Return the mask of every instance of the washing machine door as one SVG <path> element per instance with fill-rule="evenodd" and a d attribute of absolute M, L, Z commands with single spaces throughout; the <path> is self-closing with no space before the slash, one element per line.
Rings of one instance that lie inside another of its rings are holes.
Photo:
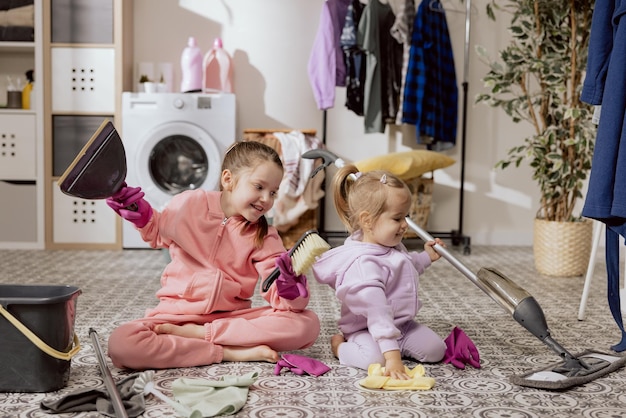
<path fill-rule="evenodd" d="M 216 190 L 219 185 L 221 163 L 223 151 L 209 133 L 194 124 L 185 122 L 170 122 L 158 126 L 148 133 L 136 155 L 136 164 L 139 183 L 146 194 L 145 198 L 156 208 L 161 209 L 165 206 L 172 196 L 186 190 L 202 188 L 208 190 Z"/>

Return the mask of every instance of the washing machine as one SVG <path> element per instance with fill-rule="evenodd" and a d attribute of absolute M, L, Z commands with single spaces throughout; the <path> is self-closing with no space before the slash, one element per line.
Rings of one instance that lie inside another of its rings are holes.
<path fill-rule="evenodd" d="M 217 190 L 219 186 L 221 163 L 225 151 L 235 140 L 235 95 L 226 93 L 136 93 L 124 92 L 122 96 L 122 139 L 125 148 L 128 167 L 126 181 L 129 186 L 140 186 L 145 194 L 145 198 L 155 209 L 162 210 L 175 194 L 191 189 Z M 123 222 L 122 240 L 124 248 L 149 248 L 131 222 Z"/>

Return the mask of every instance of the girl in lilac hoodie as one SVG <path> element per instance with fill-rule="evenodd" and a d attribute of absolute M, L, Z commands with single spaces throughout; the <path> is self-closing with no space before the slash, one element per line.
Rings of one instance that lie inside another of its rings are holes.
<path fill-rule="evenodd" d="M 409 357 L 421 362 L 438 362 L 442 360 L 446 351 L 446 343 L 433 330 L 413 320 L 421 307 L 418 295 L 419 277 L 431 263 L 441 257 L 433 248 L 434 243 L 443 244 L 439 239 L 425 243 L 423 252 L 409 252 L 401 242 L 408 226 L 405 220 L 411 205 L 411 194 L 404 182 L 389 173 L 382 171 L 359 173 L 356 167 L 349 165 L 339 169 L 333 180 L 335 206 L 340 218 L 351 234 L 343 245 L 332 249 L 321 256 L 313 267 L 314 276 L 319 281 L 332 287 L 341 303 L 341 314 L 338 324 L 341 334 L 331 337 L 332 350 L 342 364 L 367 370 L 370 364 L 379 363 L 385 366 L 386 374 L 394 379 L 408 379 L 401 357 Z M 356 175 L 356 180 L 349 180 L 350 175 Z"/>

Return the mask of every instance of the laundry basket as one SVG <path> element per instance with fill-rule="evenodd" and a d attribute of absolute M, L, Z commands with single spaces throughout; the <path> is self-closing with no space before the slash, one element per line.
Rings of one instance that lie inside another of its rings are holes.
<path fill-rule="evenodd" d="M 318 225 L 318 208 L 306 210 L 299 218 L 297 222 L 286 229 L 278 227 L 279 233 L 286 249 L 289 249 L 296 243 L 303 233 L 311 229 L 317 229 Z M 282 147 L 279 140 L 273 133 L 280 132 L 287 133 L 293 131 L 289 129 L 244 129 L 243 141 L 255 141 L 263 143 L 275 149 L 282 159 Z M 312 129 L 300 130 L 301 134 L 315 136 L 317 131 Z M 318 174 L 314 180 L 316 182 L 313 186 L 321 184 L 323 180 L 323 174 Z M 318 161 L 316 164 L 320 164 Z"/>
<path fill-rule="evenodd" d="M 431 173 L 429 177 L 425 176 L 421 176 L 406 180 L 405 181 L 411 192 L 411 204 L 409 213 L 409 217 L 419 226 L 423 229 L 427 229 L 427 225 L 431 209 L 432 199 L 432 195 L 434 183 L 433 173 Z M 405 234 L 405 238 L 413 238 L 417 236 L 413 230 L 409 228 Z"/>

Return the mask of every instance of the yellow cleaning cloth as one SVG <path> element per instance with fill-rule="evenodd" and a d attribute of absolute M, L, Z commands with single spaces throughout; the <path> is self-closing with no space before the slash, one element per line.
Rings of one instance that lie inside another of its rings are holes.
<path fill-rule="evenodd" d="M 405 366 L 405 372 L 412 378 L 408 380 L 394 379 L 388 376 L 384 376 L 385 368 L 377 363 L 375 364 L 370 364 L 368 368 L 368 377 L 360 381 L 359 384 L 364 387 L 370 389 L 399 390 L 427 390 L 432 388 L 435 384 L 435 380 L 429 377 L 425 377 L 425 370 L 422 365 L 418 365 L 412 369 Z"/>

